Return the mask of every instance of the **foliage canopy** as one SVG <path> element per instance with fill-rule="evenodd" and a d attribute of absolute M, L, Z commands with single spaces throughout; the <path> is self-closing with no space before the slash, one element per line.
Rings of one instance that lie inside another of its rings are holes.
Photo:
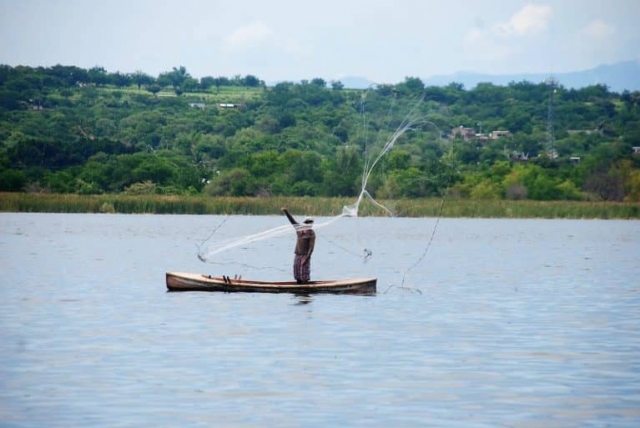
<path fill-rule="evenodd" d="M 203 194 L 214 196 L 356 196 L 361 191 L 363 170 L 411 111 L 425 119 L 402 135 L 391 152 L 381 158 L 366 188 L 375 197 L 400 199 L 440 196 L 448 191 L 455 196 L 482 199 L 510 199 L 640 201 L 640 180 L 640 143 L 640 92 L 611 93 L 606 86 L 597 85 L 577 90 L 545 83 L 515 82 L 503 87 L 484 82 L 469 90 L 455 82 L 443 87 L 426 87 L 420 79 L 412 76 L 394 85 L 378 85 L 365 90 L 346 90 L 342 84 L 318 78 L 297 83 L 284 81 L 270 88 L 255 76 L 193 78 L 183 65 L 154 77 L 140 71 L 132 74 L 110 73 L 98 66 L 88 70 L 72 66 L 34 67 L 0 65 L 0 191 L 31 191 L 88 194 L 112 193 Z"/>

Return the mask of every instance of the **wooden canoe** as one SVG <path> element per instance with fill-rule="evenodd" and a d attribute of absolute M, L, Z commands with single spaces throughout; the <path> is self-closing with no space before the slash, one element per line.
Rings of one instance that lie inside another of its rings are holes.
<path fill-rule="evenodd" d="M 329 280 L 313 281 L 303 284 L 299 284 L 295 281 L 283 282 L 271 282 L 229 278 L 225 276 L 217 277 L 202 274 L 178 272 L 166 272 L 166 286 L 169 291 L 209 291 L 232 292 L 294 293 L 298 294 L 321 293 L 373 295 L 376 293 L 377 278 L 360 278 L 337 280 Z"/>

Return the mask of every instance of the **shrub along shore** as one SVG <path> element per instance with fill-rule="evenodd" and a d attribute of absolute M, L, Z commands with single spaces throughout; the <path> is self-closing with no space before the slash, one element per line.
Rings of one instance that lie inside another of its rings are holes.
<path fill-rule="evenodd" d="M 356 202 L 353 198 L 298 197 L 230 197 L 139 195 L 135 196 L 118 194 L 90 195 L 35 193 L 0 193 L 0 212 L 81 213 L 161 214 L 242 215 L 279 215 L 281 206 L 286 206 L 297 215 L 334 216 L 342 213 L 342 207 Z M 465 218 L 549 218 L 572 219 L 640 219 L 640 203 L 548 201 L 477 200 L 449 198 L 413 199 L 386 201 L 378 201 L 399 217 L 434 217 L 439 216 Z M 386 212 L 365 200 L 360 207 L 359 216 L 389 216 Z"/>

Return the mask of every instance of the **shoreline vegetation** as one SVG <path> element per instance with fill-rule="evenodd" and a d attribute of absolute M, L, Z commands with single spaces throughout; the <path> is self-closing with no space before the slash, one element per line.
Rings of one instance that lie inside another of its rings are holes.
<path fill-rule="evenodd" d="M 286 206 L 293 212 L 318 216 L 335 216 L 341 214 L 343 206 L 353 204 L 355 198 L 297 197 L 219 197 L 201 196 L 129 195 L 113 194 L 89 195 L 39 193 L 0 193 L 0 212 L 43 213 L 107 213 L 130 214 L 180 214 L 205 215 L 275 215 L 280 213 L 280 207 Z M 507 200 L 484 200 L 450 198 L 408 199 L 387 201 L 383 200 L 378 201 L 393 212 L 394 216 L 401 217 L 498 218 L 592 219 L 640 219 L 640 203 L 559 201 Z M 365 200 L 361 203 L 358 215 L 384 217 L 390 216 L 385 211 Z"/>

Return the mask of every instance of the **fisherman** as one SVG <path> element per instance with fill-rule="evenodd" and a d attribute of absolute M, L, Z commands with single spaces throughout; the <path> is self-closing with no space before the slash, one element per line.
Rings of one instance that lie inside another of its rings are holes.
<path fill-rule="evenodd" d="M 283 207 L 282 210 L 296 230 L 297 238 L 295 249 L 295 255 L 293 269 L 294 279 L 300 284 L 308 283 L 310 279 L 311 256 L 314 249 L 316 237 L 315 231 L 312 229 L 314 221 L 313 217 L 306 217 L 302 224 L 299 224 L 292 216 L 287 209 Z"/>

